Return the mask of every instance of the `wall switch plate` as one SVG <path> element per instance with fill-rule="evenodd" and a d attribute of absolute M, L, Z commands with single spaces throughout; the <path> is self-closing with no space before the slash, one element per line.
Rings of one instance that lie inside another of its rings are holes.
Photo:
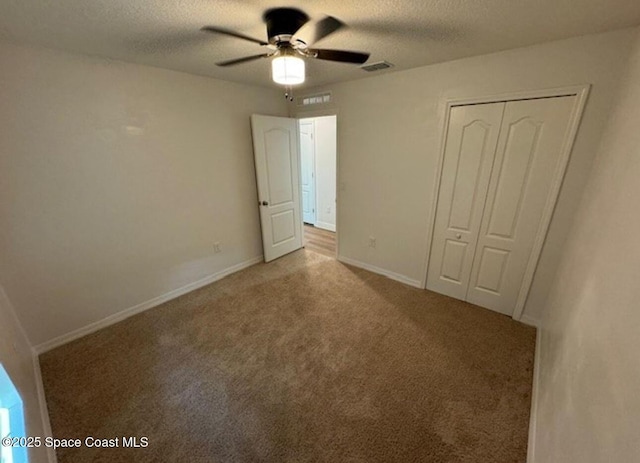
<path fill-rule="evenodd" d="M 220 253 L 221 251 L 221 246 L 220 242 L 215 242 L 213 248 L 214 246 L 214 253 Z"/>
<path fill-rule="evenodd" d="M 369 239 L 369 247 L 374 248 L 375 250 L 376 246 L 376 238 L 372 236 L 370 236 Z"/>

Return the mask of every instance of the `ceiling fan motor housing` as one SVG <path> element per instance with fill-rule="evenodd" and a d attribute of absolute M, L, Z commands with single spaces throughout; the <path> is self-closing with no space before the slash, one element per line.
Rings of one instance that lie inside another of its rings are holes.
<path fill-rule="evenodd" d="M 288 42 L 293 34 L 300 29 L 303 25 L 309 21 L 309 17 L 303 12 L 299 10 L 290 8 L 276 8 L 265 11 L 264 20 L 266 23 L 269 39 L 269 43 L 276 45 L 282 42 Z"/>
<path fill-rule="evenodd" d="M 310 48 L 317 42 L 344 27 L 344 23 L 332 16 L 325 16 L 320 19 L 310 21 L 309 16 L 300 10 L 293 8 L 275 8 L 264 11 L 263 19 L 266 24 L 268 36 L 268 42 L 237 32 L 217 26 L 204 26 L 202 30 L 210 33 L 221 34 L 257 44 L 266 48 L 266 52 L 250 56 L 215 63 L 223 67 L 246 63 L 261 59 L 274 57 L 274 61 L 279 58 L 296 58 L 301 62 L 300 58 L 315 58 L 321 60 L 357 64 L 363 64 L 369 57 L 369 53 L 357 52 L 342 50 Z M 297 62 L 295 59 L 288 62 Z"/>

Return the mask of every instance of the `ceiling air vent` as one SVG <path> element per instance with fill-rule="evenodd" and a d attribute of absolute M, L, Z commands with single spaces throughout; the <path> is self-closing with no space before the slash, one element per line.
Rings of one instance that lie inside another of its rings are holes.
<path fill-rule="evenodd" d="M 390 63 L 385 61 L 381 61 L 379 62 L 378 62 L 361 66 L 361 70 L 362 69 L 368 72 L 372 72 L 390 68 L 394 65 Z"/>

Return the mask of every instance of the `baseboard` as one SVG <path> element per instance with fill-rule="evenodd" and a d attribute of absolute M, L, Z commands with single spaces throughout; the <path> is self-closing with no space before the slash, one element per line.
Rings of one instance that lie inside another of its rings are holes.
<path fill-rule="evenodd" d="M 318 228 L 334 232 L 336 231 L 336 225 L 334 224 L 318 221 L 313 225 L 317 228 Z"/>
<path fill-rule="evenodd" d="M 400 274 L 383 269 L 372 265 L 339 255 L 337 260 L 346 264 L 350 265 L 370 271 L 374 273 L 382 275 L 399 282 L 415 287 L 422 289 L 421 282 L 418 280 L 412 279 Z"/>
<path fill-rule="evenodd" d="M 520 317 L 519 321 L 527 325 L 532 326 L 538 328 L 540 324 L 538 320 L 534 318 L 530 317 L 525 314 L 524 314 Z"/>
<path fill-rule="evenodd" d="M 52 433 L 44 389 L 38 355 L 33 351 L 33 366 L 38 399 L 39 403 L 43 428 L 44 437 L 53 437 Z M 57 463 L 57 457 L 54 449 L 50 447 L 47 447 L 47 459 L 49 463 Z"/>
<path fill-rule="evenodd" d="M 95 322 L 37 345 L 34 348 L 34 352 L 38 355 L 85 336 L 89 334 L 114 324 L 132 316 L 152 308 L 195 290 L 219 280 L 231 274 L 239 271 L 263 261 L 263 256 L 260 255 L 208 276 L 159 296 L 126 309 Z"/>
<path fill-rule="evenodd" d="M 529 429 L 529 434 L 527 452 L 527 463 L 535 463 L 535 456 L 537 421 L 538 398 L 539 392 L 540 359 L 541 343 L 541 335 L 542 331 L 538 326 L 536 336 L 536 341 L 534 361 L 531 407 Z"/>

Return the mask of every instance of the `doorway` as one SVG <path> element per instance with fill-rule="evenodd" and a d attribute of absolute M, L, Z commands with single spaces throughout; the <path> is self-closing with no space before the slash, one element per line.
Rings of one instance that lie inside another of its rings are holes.
<path fill-rule="evenodd" d="M 321 117 L 303 118 L 298 120 L 298 125 L 300 140 L 300 172 L 302 217 L 304 233 L 304 246 L 309 250 L 335 258 L 337 253 L 337 238 L 336 234 L 337 216 L 336 205 L 337 151 L 337 119 L 335 115 Z"/>

